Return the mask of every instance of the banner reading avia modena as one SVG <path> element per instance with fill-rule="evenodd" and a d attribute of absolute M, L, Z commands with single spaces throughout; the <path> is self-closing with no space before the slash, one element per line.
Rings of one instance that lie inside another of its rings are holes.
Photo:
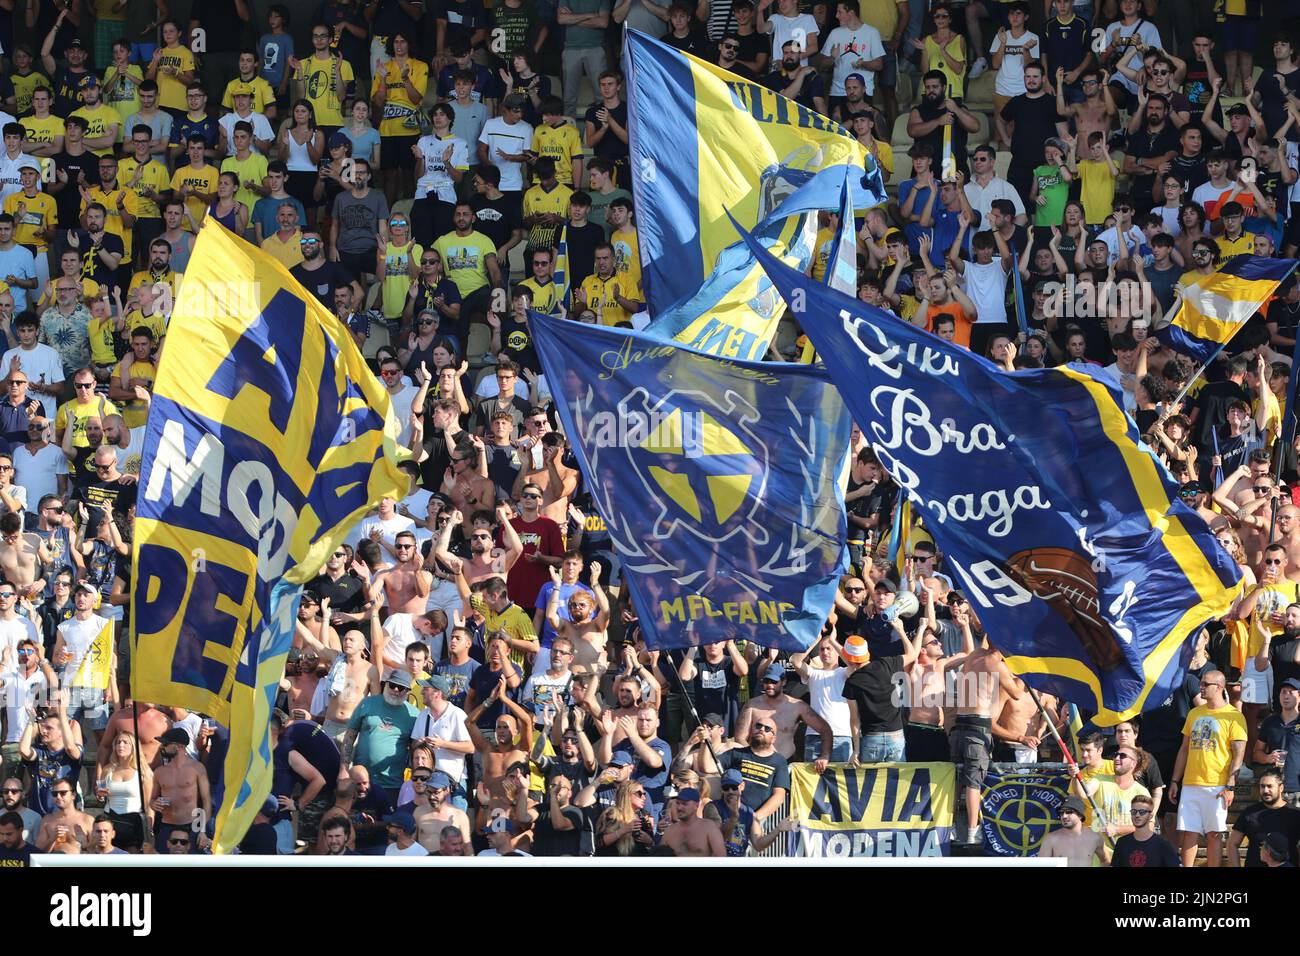
<path fill-rule="evenodd" d="M 819 776 L 806 764 L 791 764 L 791 816 L 799 825 L 792 837 L 791 855 L 810 857 L 908 857 L 948 855 L 952 828 L 956 768 L 951 763 L 907 763 L 853 766 L 835 764 Z"/>

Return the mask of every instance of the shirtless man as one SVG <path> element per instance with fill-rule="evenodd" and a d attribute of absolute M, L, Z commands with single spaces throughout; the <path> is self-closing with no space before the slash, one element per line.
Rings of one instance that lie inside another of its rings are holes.
<path fill-rule="evenodd" d="M 438 853 L 438 845 L 443 828 L 449 825 L 456 827 L 464 839 L 465 855 L 472 855 L 469 817 L 466 813 L 448 802 L 451 784 L 450 776 L 441 771 L 433 771 L 425 786 L 425 805 L 421 806 L 417 795 L 417 806 L 414 813 L 417 823 L 417 840 L 432 853 Z"/>
<path fill-rule="evenodd" d="M 1300 509 L 1289 503 L 1283 503 L 1278 511 L 1274 535 L 1274 541 L 1281 544 L 1286 550 L 1288 566 L 1292 573 L 1300 573 Z"/>
<path fill-rule="evenodd" d="M 611 714 L 616 727 L 611 742 L 612 746 L 616 746 L 627 736 L 621 721 L 625 717 L 633 721 L 642 706 L 640 681 L 636 676 L 624 674 L 614 682 L 613 690 L 616 706 L 601 710 L 595 705 L 597 712 L 594 716 L 598 719 L 604 719 L 605 712 Z"/>
<path fill-rule="evenodd" d="M 950 669 L 957 669 L 975 649 L 968 615 L 962 614 L 959 620 L 953 617 L 963 636 L 963 651 L 949 657 L 945 656 L 934 616 L 934 592 L 927 586 L 922 592 L 927 622 L 920 634 L 920 646 L 917 659 L 908 667 L 910 703 L 907 722 L 904 729 L 907 753 L 917 755 L 912 759 L 923 761 L 949 759 L 949 748 L 945 725 L 945 706 L 947 702 L 947 675 Z"/>
<path fill-rule="evenodd" d="M 507 677 L 503 674 L 497 685 L 485 700 L 477 705 L 467 716 L 466 725 L 482 764 L 481 780 L 491 798 L 509 803 L 504 786 L 504 779 L 510 766 L 519 762 L 527 763 L 532 744 L 533 718 L 509 696 Z M 483 710 L 499 700 L 510 713 L 501 713 L 495 724 L 495 742 L 489 741 L 478 728 L 476 722 Z M 522 729 L 522 737 L 518 746 L 514 743 Z"/>
<path fill-rule="evenodd" d="M 477 510 L 492 510 L 495 504 L 495 484 L 486 473 L 486 460 L 481 440 L 462 439 L 451 451 L 451 463 L 444 475 L 440 491 L 452 500 L 455 510 L 463 515 L 470 516 Z M 469 525 L 463 525 L 463 531 L 468 535 L 472 531 Z M 462 524 L 453 517 L 454 524 Z"/>
<path fill-rule="evenodd" d="M 600 563 L 593 561 L 589 564 L 589 585 L 592 593 L 576 590 L 570 593 L 568 601 L 569 620 L 560 619 L 558 608 L 561 580 L 559 567 L 548 566 L 553 585 L 546 612 L 547 620 L 558 636 L 569 638 L 573 643 L 575 654 L 571 667 L 575 674 L 603 673 L 608 667 L 606 648 L 610 609 L 607 597 L 599 582 Z"/>
<path fill-rule="evenodd" d="M 327 617 L 321 613 L 322 607 L 321 598 L 313 591 L 305 589 L 300 602 L 297 618 L 299 623 L 320 643 L 337 652 L 341 649 L 338 637 Z M 300 648 L 307 647 L 296 628 L 292 646 Z"/>
<path fill-rule="evenodd" d="M 452 573 L 464 575 L 465 584 L 469 586 L 492 577 L 505 577 L 523 553 L 523 545 L 510 522 L 511 512 L 508 505 L 500 505 L 496 511 L 502 531 L 505 552 L 493 549 L 493 536 L 489 528 L 473 526 L 469 532 L 471 557 L 465 561 L 450 553 L 451 536 L 453 528 L 462 524 L 462 513 L 455 509 L 441 531 L 434 550 L 435 557 L 450 569 Z"/>
<path fill-rule="evenodd" d="M 996 743 L 994 753 L 994 760 L 1025 764 L 1038 762 L 1038 749 L 1049 734 L 1047 725 L 1032 696 L 1026 692 L 1024 682 L 1018 678 L 1013 678 L 1015 685 L 1021 693 L 1020 697 L 1014 698 L 999 688 L 997 715 L 993 722 L 992 728 Z M 1039 698 L 1048 714 L 1053 714 L 1057 701 L 1052 695 L 1041 693 Z"/>
<path fill-rule="evenodd" d="M 396 536 L 394 546 L 397 557 L 393 566 L 377 575 L 383 586 L 389 612 L 384 627 L 387 637 L 384 650 L 385 664 L 389 667 L 403 667 L 406 646 L 420 639 L 413 622 L 414 617 L 425 613 L 433 579 L 432 574 L 422 568 L 423 561 L 413 531 L 401 531 Z"/>
<path fill-rule="evenodd" d="M 1253 462 L 1248 466 L 1243 466 L 1232 473 L 1214 490 L 1213 499 L 1237 530 L 1249 563 L 1257 566 L 1265 547 L 1269 542 L 1269 531 L 1272 524 L 1274 506 L 1278 507 L 1280 520 L 1284 500 L 1278 493 L 1273 477 L 1268 472 L 1268 462 Z M 1264 473 L 1256 476 L 1252 469 L 1262 468 Z"/>
<path fill-rule="evenodd" d="M 288 711 L 294 719 L 311 719 L 311 703 L 320 679 L 318 669 L 320 660 L 316 652 L 309 648 L 291 647 L 286 660 L 285 675 L 279 685 L 286 695 Z"/>
<path fill-rule="evenodd" d="M 704 857 L 722 857 L 726 855 L 721 828 L 712 820 L 698 815 L 700 793 L 698 789 L 689 788 L 679 791 L 674 803 L 675 820 L 664 832 L 662 842 L 673 850 L 675 856 Z"/>
<path fill-rule="evenodd" d="M 954 732 L 951 738 L 952 761 L 962 764 L 968 841 L 979 842 L 980 809 L 983 784 L 991 759 L 993 741 L 992 719 L 1000 687 L 1012 698 L 1018 699 L 1021 692 L 1000 651 L 991 645 L 986 634 L 983 642 L 966 658 L 960 670 L 956 687 L 957 713 Z M 952 607 L 953 618 L 959 627 L 974 627 L 969 617 L 973 612 L 968 603 Z"/>
<path fill-rule="evenodd" d="M 38 577 L 40 565 L 53 563 L 54 557 L 41 537 L 35 533 L 22 533 L 22 517 L 12 511 L 0 518 L 0 570 L 5 580 L 14 585 L 20 596 L 31 596 L 44 590 L 46 582 Z"/>
<path fill-rule="evenodd" d="M 821 753 L 817 763 L 826 764 L 830 762 L 835 738 L 831 726 L 806 703 L 785 693 L 786 671 L 782 663 L 771 662 L 760 678 L 760 696 L 750 698 L 742 710 L 737 721 L 735 736 L 739 739 L 748 739 L 752 720 L 756 717 L 769 717 L 777 729 L 775 744 L 777 751 L 788 760 L 794 760 L 796 751 L 794 737 L 801 719 L 810 731 L 817 733 L 821 743 Z"/>
<path fill-rule="evenodd" d="M 323 729 L 340 747 L 353 712 L 363 698 L 380 693 L 380 670 L 363 656 L 365 651 L 365 640 L 362 632 L 355 630 L 345 631 L 341 639 L 341 651 L 335 651 L 319 641 L 300 620 L 296 626 L 296 635 L 323 660 L 331 662 L 330 672 L 321 680 L 327 683 L 328 695 L 325 711 L 322 715 L 312 715 L 321 719 Z M 322 616 L 329 619 L 329 598 L 321 598 Z M 372 633 L 379 630 L 372 616 Z"/>
<path fill-rule="evenodd" d="M 60 844 L 75 840 L 83 850 L 89 845 L 93 822 L 93 817 L 75 808 L 73 782 L 67 779 L 58 781 L 50 788 L 55 809 L 44 816 L 35 839 L 35 845 L 43 852 L 51 852 L 56 842 Z"/>
<path fill-rule="evenodd" d="M 161 763 L 154 773 L 150 807 L 162 815 L 156 829 L 157 845 L 160 852 L 165 851 L 167 838 L 173 829 L 189 830 L 196 821 L 196 810 L 202 810 L 200 820 L 205 823 L 211 818 L 212 804 L 208 778 L 204 765 L 188 756 L 186 751 L 190 738 L 184 729 L 174 727 L 159 737 Z"/>
<path fill-rule="evenodd" d="M 107 744 L 97 749 L 96 779 L 103 779 L 105 775 L 105 761 L 111 757 L 111 749 L 108 743 L 114 740 L 122 729 L 136 734 L 137 721 L 141 757 L 144 763 L 151 767 L 158 763 L 158 754 L 160 746 L 160 737 L 172 727 L 172 719 L 165 711 L 154 704 L 127 699 L 109 718 L 101 738 Z"/>
<path fill-rule="evenodd" d="M 1061 117 L 1074 119 L 1076 126 L 1075 138 L 1081 149 L 1080 158 L 1085 158 L 1089 135 L 1095 131 L 1100 131 L 1105 139 L 1109 136 L 1118 114 L 1108 83 L 1109 76 L 1106 70 L 1088 70 L 1081 74 L 1081 85 L 1086 98 L 1082 102 L 1071 104 L 1065 103 L 1063 68 L 1058 68 L 1056 89 L 1057 111 Z"/>
<path fill-rule="evenodd" d="M 543 498 L 540 514 L 555 521 L 563 527 L 567 522 L 570 499 L 577 489 L 580 472 L 563 464 L 564 437 L 558 433 L 550 432 L 542 436 L 542 466 L 535 470 L 531 468 L 531 457 L 525 457 L 525 466 L 520 469 L 511 493 L 517 501 L 525 484 L 535 484 L 542 490 Z"/>
<path fill-rule="evenodd" d="M 1062 827 L 1047 834 L 1040 845 L 1038 856 L 1068 859 L 1068 867 L 1090 867 L 1094 865 L 1094 858 L 1102 865 L 1108 864 L 1108 855 L 1100 834 L 1090 829 L 1083 829 L 1084 809 L 1083 802 L 1078 797 L 1070 796 L 1064 800 L 1058 812 Z"/>

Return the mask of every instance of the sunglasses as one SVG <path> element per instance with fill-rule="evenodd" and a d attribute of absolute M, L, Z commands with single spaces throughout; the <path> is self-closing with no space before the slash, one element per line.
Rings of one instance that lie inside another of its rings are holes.
<path fill-rule="evenodd" d="M 543 496 L 541 494 L 535 493 L 522 493 L 521 498 L 527 499 L 531 499 L 542 500 Z"/>
<path fill-rule="evenodd" d="M 761 732 L 775 732 L 776 728 L 770 725 L 760 724 L 755 724 L 754 729 Z"/>
<path fill-rule="evenodd" d="M 419 775 L 417 776 L 412 776 L 412 782 L 417 783 L 427 783 L 431 779 L 431 775 Z"/>
<path fill-rule="evenodd" d="M 77 389 L 93 389 L 94 383 L 92 382 L 88 383 L 80 382 L 76 382 L 73 386 Z"/>
<path fill-rule="evenodd" d="M 3 788 L 2 792 L 7 793 L 22 793 L 21 788 Z"/>
<path fill-rule="evenodd" d="M 1153 811 L 1147 809 L 1130 808 L 1130 816 L 1135 818 L 1138 817 L 1149 817 Z"/>
<path fill-rule="evenodd" d="M 739 791 L 739 785 L 733 784 L 725 784 L 720 787 L 723 792 L 734 791 Z"/>
<path fill-rule="evenodd" d="M 189 846 L 189 839 L 168 839 L 168 845 L 173 846 Z"/>

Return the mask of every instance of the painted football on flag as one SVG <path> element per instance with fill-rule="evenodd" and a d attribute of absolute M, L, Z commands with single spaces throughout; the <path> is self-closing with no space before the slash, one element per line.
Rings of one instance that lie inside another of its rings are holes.
<path fill-rule="evenodd" d="M 1086 556 L 1064 548 L 1045 547 L 1021 551 L 1011 556 L 1004 565 L 1008 575 L 1049 605 L 1055 612 L 1063 617 L 1099 670 L 1106 672 L 1114 670 L 1124 662 L 1123 654 L 1102 614 L 1099 590 L 1090 559 Z"/>

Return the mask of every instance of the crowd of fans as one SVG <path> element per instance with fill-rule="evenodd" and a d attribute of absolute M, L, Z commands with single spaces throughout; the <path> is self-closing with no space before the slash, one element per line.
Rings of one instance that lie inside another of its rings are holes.
<path fill-rule="evenodd" d="M 897 489 L 856 429 L 847 495 L 851 563 L 820 641 L 801 655 L 730 641 L 671 653 L 648 650 L 610 541 L 563 434 L 528 329 L 527 308 L 614 327 L 645 322 L 623 79 L 614 66 L 624 23 L 838 118 L 885 171 L 888 201 L 858 214 L 859 297 L 1015 369 L 1079 362 L 1114 378 L 1141 430 L 1247 577 L 1234 610 L 1199 634 L 1187 680 L 1139 720 L 1078 739 L 1082 776 L 1042 851 L 1085 865 L 1194 865 L 1200 839 L 1218 866 L 1235 788 L 1255 783 L 1259 800 L 1234 819 L 1228 864 L 1295 863 L 1300 832 L 1300 510 L 1292 500 L 1297 455 L 1279 442 L 1300 294 L 1289 280 L 1204 375 L 1151 334 L 1184 288 L 1238 254 L 1296 255 L 1300 68 L 1294 34 L 1277 28 L 1255 74 L 1259 3 L 1155 0 L 937 3 L 879 0 L 857 2 L 589 0 L 323 2 L 305 26 L 277 3 L 263 13 L 245 0 L 205 1 L 185 23 L 147 2 L 23 0 L 0 24 L 5 70 L 0 79 L 0 322 L 5 398 L 0 404 L 0 660 L 5 700 L 0 862 L 40 852 L 204 852 L 226 733 L 205 716 L 129 697 L 130 548 L 143 432 L 168 319 L 200 225 L 209 217 L 272 254 L 345 325 L 386 386 L 410 448 L 409 493 L 364 519 L 306 590 L 273 724 L 276 779 L 242 852 L 417 855 L 747 855 L 785 844 L 791 762 L 955 761 L 959 841 L 979 842 L 979 795 L 989 763 L 1060 760 L 1067 708 L 1013 677 L 922 526 L 911 529 L 901 571 L 884 558 Z M 108 692 L 85 688 L 82 661 L 105 624 L 117 630 Z M 838 223 L 826 213 L 812 273 L 821 278 Z M 798 360 L 798 328 L 788 323 L 769 357 Z M 569 296 L 553 280 L 560 236 L 567 240 Z"/>

